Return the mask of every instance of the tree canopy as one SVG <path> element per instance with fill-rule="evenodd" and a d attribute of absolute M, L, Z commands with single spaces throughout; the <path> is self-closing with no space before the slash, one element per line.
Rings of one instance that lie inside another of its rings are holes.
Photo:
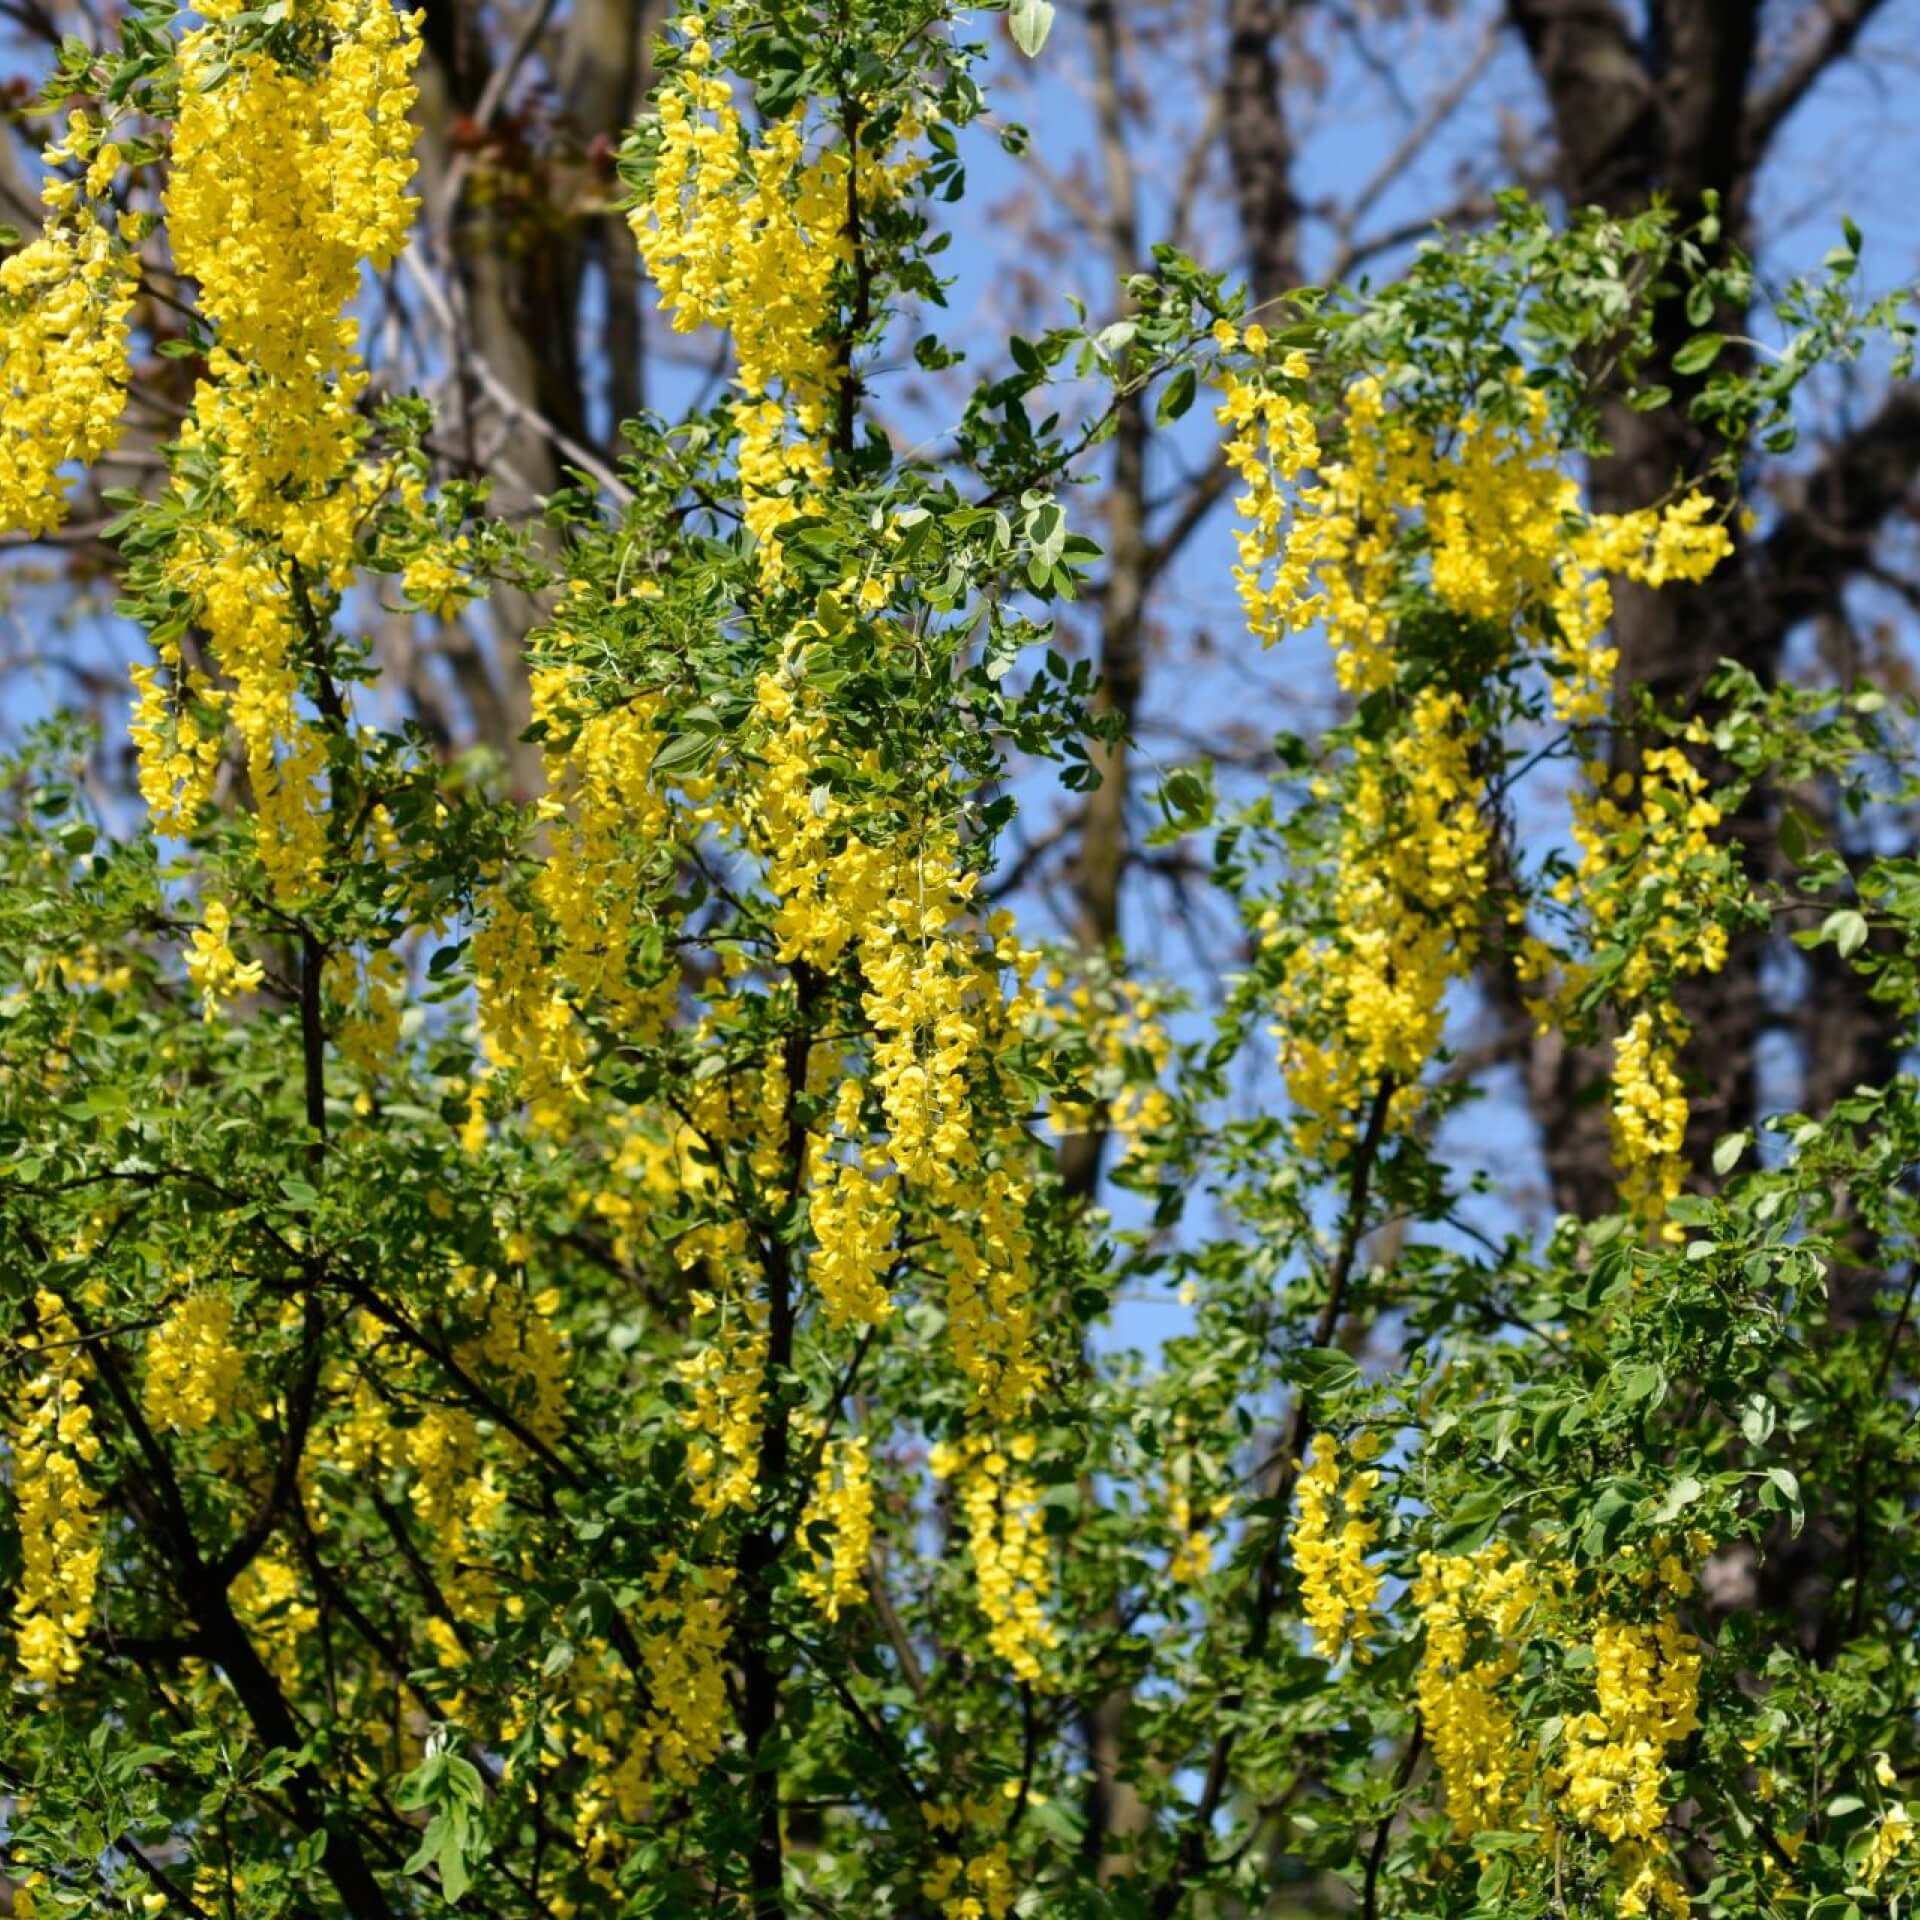
<path fill-rule="evenodd" d="M 377 0 L 145 3 L 54 69 L 42 228 L 0 262 L 0 523 L 50 543 L 87 484 L 130 659 L 131 791 L 116 792 L 85 720 L 44 716 L 0 774 L 0 1365 L 5 1371 L 0 1842 L 15 1915 L 913 1917 L 1896 1916 L 1920 1888 L 1914 1328 L 1920 925 L 1913 706 L 1856 675 L 1784 676 L 1756 632 L 1754 469 L 1792 451 L 1809 380 L 1834 369 L 1909 370 L 1906 306 L 1864 292 L 1851 220 L 1818 273 L 1760 290 L 1725 193 L 1500 194 L 1380 280 L 1297 286 L 1284 247 L 1226 273 L 1161 243 L 1116 280 L 1116 318 L 1076 311 L 982 350 L 945 316 L 951 206 L 980 154 L 1036 138 L 988 111 L 985 24 L 942 0 L 735 0 L 666 21 L 600 210 L 673 330 L 722 349 L 724 376 L 650 410 L 610 379 L 618 452 L 548 418 L 536 513 L 500 509 L 526 478 L 475 423 L 513 391 L 458 346 L 474 287 L 417 265 L 444 211 L 414 176 L 425 17 Z M 1069 646 L 1076 609 L 1123 621 L 1148 530 L 1123 493 L 1148 431 L 1207 448 L 1252 673 L 1331 673 L 1328 718 L 1236 767 L 1196 754 L 1154 768 L 1137 845 L 1207 895 L 1221 947 L 1205 981 L 1128 946 L 1098 819 L 1137 783 L 1124 649 Z M 1879 1073 L 1785 1108 L 1728 1107 L 1733 1010 L 1801 956 L 1871 1022 Z M 393 634 L 493 623 L 525 666 L 513 737 L 461 748 L 397 682 Z M 1526 1032 L 1558 1210 L 1537 1224 L 1494 1142 L 1499 1072 L 1465 1037 L 1488 1005 Z M 387 289 L 410 271 L 447 320 L 440 394 L 380 376 Z M 1077 913 L 1036 912 L 1022 824 L 1058 792 L 1083 809 Z M 110 484 L 146 352 L 188 374 L 147 485 Z M 902 383 L 971 359 L 994 367 L 919 441 L 884 412 Z M 1012 0 L 1004 25 L 1022 57 L 1057 57 L 1048 0 Z M 1646 645 L 1685 627 L 1727 644 L 1699 674 Z"/>

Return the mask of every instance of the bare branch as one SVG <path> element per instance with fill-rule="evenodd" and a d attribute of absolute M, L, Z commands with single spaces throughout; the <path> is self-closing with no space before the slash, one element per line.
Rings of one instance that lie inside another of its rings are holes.
<path fill-rule="evenodd" d="M 1749 102 L 1744 118 L 1741 140 L 1743 158 L 1750 167 L 1759 164 L 1776 133 L 1825 73 L 1852 50 L 1861 31 L 1880 9 L 1884 0 L 1815 0 L 1797 24 L 1783 70 Z"/>

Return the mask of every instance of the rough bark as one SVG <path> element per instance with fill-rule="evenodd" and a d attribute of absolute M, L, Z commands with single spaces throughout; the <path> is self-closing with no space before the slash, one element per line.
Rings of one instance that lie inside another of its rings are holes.
<path fill-rule="evenodd" d="M 1281 87 L 1280 36 L 1293 10 L 1294 0 L 1227 0 L 1227 50 L 1223 89 L 1223 119 L 1232 186 L 1247 262 L 1248 280 L 1254 304 L 1263 303 L 1300 284 L 1299 250 L 1302 207 L 1295 185 L 1295 145 Z"/>

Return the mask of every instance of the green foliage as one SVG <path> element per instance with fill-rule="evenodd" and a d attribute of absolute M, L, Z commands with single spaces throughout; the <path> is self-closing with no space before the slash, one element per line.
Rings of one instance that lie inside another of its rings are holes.
<path fill-rule="evenodd" d="M 1541 422 L 1540 470 L 1598 449 L 1601 393 L 1690 410 L 1725 446 L 1698 476 L 1724 514 L 1746 448 L 1782 441 L 1797 383 L 1898 320 L 1849 292 L 1859 239 L 1780 306 L 1792 343 L 1759 363 L 1713 321 L 1751 292 L 1707 218 L 1552 219 L 1515 197 L 1484 234 L 1438 238 L 1387 288 L 1303 290 L 1272 315 L 1168 247 L 1118 323 L 1013 340 L 940 447 L 900 452 L 858 410 L 908 312 L 940 305 L 934 201 L 960 192 L 979 52 L 905 0 L 843 12 L 781 2 L 726 10 L 714 39 L 767 120 L 811 108 L 816 139 L 923 140 L 925 166 L 831 280 L 837 395 L 824 472 L 768 537 L 747 530 L 740 400 L 625 422 L 616 488 L 577 472 L 532 531 L 493 518 L 484 484 L 442 479 L 423 401 L 371 407 L 354 458 L 383 477 L 335 573 L 266 551 L 326 805 L 311 872 L 276 875 L 258 780 L 234 756 L 174 835 L 134 828 L 85 778 L 93 743 L 54 722 L 3 773 L 0 845 L 0 1331 L 11 1482 L 0 1552 L 23 1669 L 54 1563 L 97 1552 L 99 1577 L 56 1635 L 72 1670 L 23 1672 L 0 1734 L 6 1861 L 35 1915 L 821 1914 L 1109 1920 L 1348 1910 L 1420 1920 L 1635 1912 L 1635 1870 L 1657 1851 L 1689 1911 L 1808 1920 L 1898 1911 L 1920 1871 L 1900 1835 L 1916 1740 L 1913 1308 L 1920 1083 L 1904 1067 L 1920 1005 L 1920 869 L 1896 834 L 1919 790 L 1909 723 L 1877 693 L 1765 686 L 1733 663 L 1684 715 L 1629 698 L 1603 721 L 1559 722 L 1550 623 L 1464 613 L 1435 587 L 1432 534 L 1388 525 L 1394 668 L 1316 739 L 1280 738 L 1256 783 L 1204 762 L 1164 772 L 1150 846 L 1207 838 L 1209 886 L 1246 941 L 1220 1002 L 1197 1012 L 1126 953 L 1022 948 L 1009 828 L 1042 783 L 1092 794 L 1122 725 L 1052 622 L 1104 578 L 1075 490 L 1124 422 L 1174 429 L 1210 391 L 1243 380 L 1324 422 L 1323 484 L 1358 380 L 1377 379 L 1413 439 L 1453 459 L 1474 420 Z M 1564 992 L 1513 1003 L 1596 1063 L 1641 1007 L 1702 989 L 1681 955 L 1733 940 L 1813 953 L 1866 983 L 1893 1036 L 1884 1081 L 1719 1137 L 1668 1206 L 1538 1218 L 1511 1143 L 1475 1152 L 1489 1076 L 1444 1040 L 1317 1135 L 1273 1079 L 1273 1030 L 1298 1016 L 1302 955 L 1350 934 L 1364 778 L 1416 780 L 1410 716 L 1435 692 L 1453 699 L 1490 858 L 1474 892 L 1475 983 L 1509 982 L 1532 940 L 1566 962 Z M 368 609 L 425 609 L 444 556 L 464 598 L 525 593 L 543 799 L 377 711 Z M 1533 1569 L 1527 1604 L 1464 1642 L 1497 1676 L 1518 1767 L 1491 1827 L 1462 1824 L 1428 1719 L 1451 1686 L 1422 1584 L 1468 1560 Z M 123 613 L 157 647 L 197 646 L 209 616 L 178 557 L 206 536 L 253 541 L 218 446 L 184 439 L 158 496 L 116 499 Z M 1608 1645 L 1670 1628 L 1698 1655 L 1697 1714 L 1630 1762 L 1656 1775 L 1652 1826 L 1627 1841 L 1575 1807 Z M 1338 1658 L 1312 1635 L 1300 1470 L 1343 1457 L 1379 1600 Z M 1545 782 L 1605 758 L 1617 738 L 1698 764 L 1581 860 L 1530 821 Z M 888 1311 L 832 1312 L 826 1168 L 893 1182 L 873 1274 Z M 166 112 L 171 40 L 142 9 L 113 60 L 75 51 L 58 82 Z M 305 21 L 269 8 L 228 23 L 240 48 L 300 68 Z M 194 989 L 216 902 L 230 909 L 241 988 Z M 89 1493 L 54 1524 L 33 1498 L 62 1449 Z M 945 1099 L 965 1123 L 912 1173 L 911 1122 Z M 905 1070 L 887 1063 L 889 996 L 925 993 Z M 665 136 L 644 125 L 620 156 L 627 186 L 653 191 Z M 175 715 L 221 724 L 234 675 L 185 684 Z M 1149 1352 L 1121 1344 L 1141 1295 L 1183 1312 Z M 856 1438 L 872 1457 L 871 1544 L 848 1494 Z M 1014 0 L 1010 32 L 1037 56 L 1054 9 Z M 1675 818 L 1699 830 L 1657 871 L 1643 856 Z M 963 358 L 923 332 L 920 367 Z"/>

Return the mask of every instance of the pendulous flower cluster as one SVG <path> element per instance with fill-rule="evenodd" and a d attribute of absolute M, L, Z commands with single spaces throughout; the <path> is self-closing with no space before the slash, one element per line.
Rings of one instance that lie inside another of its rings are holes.
<path fill-rule="evenodd" d="M 1689 1902 L 1663 1831 L 1670 1811 L 1670 1752 L 1695 1729 L 1702 1650 L 1672 1615 L 1672 1602 L 1692 1585 L 1676 1554 L 1663 1553 L 1656 1572 L 1623 1573 L 1623 1582 L 1659 1608 L 1652 1619 L 1622 1617 L 1607 1598 L 1577 1600 L 1570 1568 L 1532 1564 L 1497 1539 L 1467 1555 L 1425 1554 L 1411 1595 L 1427 1634 L 1416 1690 L 1423 1728 L 1439 1769 L 1448 1815 L 1462 1838 L 1489 1831 L 1526 1832 L 1551 1846 L 1557 1819 L 1604 1841 L 1620 1916 L 1661 1913 L 1684 1920 Z M 1591 1704 L 1553 1721 L 1538 1735 L 1528 1730 L 1510 1697 L 1533 1639 L 1580 1651 L 1591 1676 Z"/>
<path fill-rule="evenodd" d="M 50 170 L 72 161 L 84 164 L 79 179 L 49 173 L 41 193 L 48 214 L 40 235 L 0 262 L 0 528 L 42 535 L 61 523 L 67 510 L 67 466 L 94 462 L 117 443 L 126 399 L 129 325 L 138 285 L 136 260 L 126 226 L 105 196 L 122 163 L 122 149 L 83 112 L 71 113 L 64 138 L 49 145 L 42 157 Z"/>
<path fill-rule="evenodd" d="M 930 1464 L 936 1478 L 954 1483 L 967 1528 L 978 1603 L 986 1621 L 989 1646 L 1017 1678 L 1038 1690 L 1048 1685 L 1045 1657 L 1057 1644 L 1057 1634 L 1044 1609 L 1051 1583 L 1037 1486 L 1027 1471 L 1038 1448 L 1032 1433 L 1017 1432 L 1005 1440 L 974 1432 L 957 1444 L 942 1443 L 933 1449 Z"/>
<path fill-rule="evenodd" d="M 1369 1501 L 1381 1481 L 1378 1470 L 1361 1465 L 1344 1475 L 1332 1438 L 1324 1433 L 1312 1442 L 1311 1459 L 1302 1465 L 1295 1489 L 1296 1512 L 1289 1541 L 1301 1591 L 1301 1607 L 1320 1656 L 1335 1662 L 1351 1647 L 1357 1660 L 1365 1659 L 1365 1643 L 1372 1630 L 1381 1586 L 1381 1573 L 1366 1557 L 1380 1536 L 1379 1523 L 1369 1513 Z M 1357 1461 L 1365 1450 L 1355 1447 Z"/>
<path fill-rule="evenodd" d="M 197 1432 L 222 1419 L 232 1407 L 245 1369 L 245 1355 L 233 1338 L 233 1304 L 221 1294 L 205 1288 L 189 1290 L 150 1334 L 146 1343 L 144 1399 L 148 1415 L 156 1427 L 184 1434 Z M 192 1289 L 191 1276 L 179 1276 Z"/>
<path fill-rule="evenodd" d="M 736 360 L 738 464 L 746 524 L 758 543 L 762 578 L 776 585 L 784 572 L 779 532 L 828 480 L 830 431 L 842 381 L 848 378 L 845 347 L 835 336 L 837 274 L 853 265 L 863 209 L 901 192 L 922 165 L 912 151 L 895 161 L 863 142 L 854 156 L 832 145 L 810 152 L 805 108 L 797 108 L 748 139 L 727 77 L 717 70 L 707 20 L 690 11 L 673 23 L 682 38 L 677 67 L 658 99 L 658 143 L 650 190 L 628 215 L 636 241 L 676 332 L 714 326 L 730 332 Z"/>
<path fill-rule="evenodd" d="M 1373 1090 L 1391 1084 L 1390 1123 L 1403 1126 L 1418 1110 L 1420 1075 L 1441 1041 L 1448 988 L 1468 974 L 1478 954 L 1492 834 L 1483 815 L 1484 786 L 1473 764 L 1474 734 L 1461 696 L 1428 687 L 1413 698 L 1399 736 L 1359 744 L 1340 820 L 1327 935 L 1291 949 L 1279 1001 L 1281 1058 L 1305 1150 L 1345 1154 Z"/>
<path fill-rule="evenodd" d="M 829 1621 L 837 1621 L 844 1610 L 864 1600 L 873 1529 L 874 1495 L 867 1441 L 862 1435 L 825 1442 L 813 1491 L 800 1523 L 803 1539 L 816 1527 L 823 1527 L 831 1537 L 823 1557 L 800 1572 L 798 1586 Z"/>
<path fill-rule="evenodd" d="M 82 1650 L 92 1625 L 102 1556 L 101 1498 L 83 1471 L 101 1451 L 85 1389 L 91 1372 L 78 1328 L 61 1297 L 42 1287 L 34 1297 L 34 1326 L 17 1340 L 33 1369 L 23 1384 L 9 1436 L 21 1564 L 13 1601 L 17 1658 L 25 1680 L 40 1687 L 55 1688 L 80 1674 Z"/>

